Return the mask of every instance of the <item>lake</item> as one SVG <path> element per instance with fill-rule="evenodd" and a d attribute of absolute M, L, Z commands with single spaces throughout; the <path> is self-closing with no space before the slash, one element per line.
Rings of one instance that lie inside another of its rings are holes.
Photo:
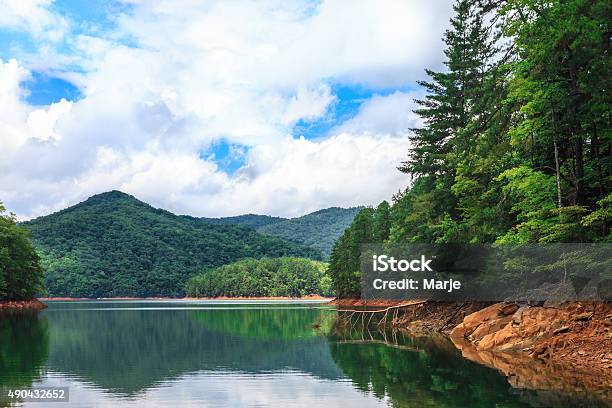
<path fill-rule="evenodd" d="M 336 310 L 316 302 L 262 301 L 56 301 L 48 302 L 49 308 L 38 314 L 12 314 L 0 316 L 0 388 L 69 387 L 69 402 L 18 402 L 17 406 L 54 407 L 180 406 L 215 407 L 471 407 L 590 406 L 607 406 L 607 401 L 591 401 L 587 394 L 515 388 L 499 371 L 464 359 L 453 345 L 442 337 L 413 337 L 399 333 L 374 333 L 362 330 L 339 331 L 334 323 Z M 6 399 L 0 399 L 0 406 L 8 405 Z"/>

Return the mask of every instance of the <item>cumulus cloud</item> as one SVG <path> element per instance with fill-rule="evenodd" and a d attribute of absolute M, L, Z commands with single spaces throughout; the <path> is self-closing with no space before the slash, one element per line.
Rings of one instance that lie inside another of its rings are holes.
<path fill-rule="evenodd" d="M 389 95 L 384 96 L 376 95 L 369 99 L 361 105 L 357 115 L 343 123 L 337 130 L 346 132 L 357 133 L 368 133 L 377 134 L 381 133 L 401 135 L 406 135 L 410 129 L 422 126 L 422 122 L 418 115 L 413 112 L 416 107 L 415 99 L 423 98 L 423 92 L 401 92 L 397 91 Z"/>
<path fill-rule="evenodd" d="M 0 17 L 0 27 L 25 30 L 41 45 L 35 54 L 18 55 L 21 61 L 0 62 L 0 199 L 23 218 L 49 213 L 103 191 L 119 188 L 151 203 L 177 212 L 197 215 L 218 216 L 252 212 L 291 216 L 333 205 L 374 204 L 406 186 L 407 179 L 395 169 L 408 152 L 407 129 L 419 124 L 412 110 L 417 92 L 388 92 L 388 88 L 413 86 L 425 67 L 440 66 L 441 36 L 451 11 L 450 0 L 428 4 L 422 2 L 357 0 L 349 4 L 333 1 L 310 2 L 273 0 L 262 2 L 184 1 L 179 8 L 174 1 L 132 2 L 129 11 L 116 15 L 113 34 L 70 32 L 71 23 L 54 12 L 51 1 L 20 2 L 0 0 L 14 18 Z M 296 123 L 325 119 L 339 99 L 333 92 L 333 84 L 371 88 L 375 95 L 363 102 L 356 115 L 316 140 L 299 139 L 291 133 Z M 81 88 L 82 99 L 39 107 L 28 106 L 20 83 L 28 78 L 32 69 L 58 72 Z M 221 140 L 239 147 L 243 167 L 233 174 L 225 173 L 213 157 L 202 157 Z M 40 37 L 50 23 L 58 26 L 65 41 L 54 47 Z"/>
<path fill-rule="evenodd" d="M 67 28 L 67 23 L 65 19 L 49 10 L 53 0 L 0 0 L 0 27 L 16 30 L 24 30 L 38 39 L 46 39 L 52 41 L 57 41 L 62 38 Z"/>

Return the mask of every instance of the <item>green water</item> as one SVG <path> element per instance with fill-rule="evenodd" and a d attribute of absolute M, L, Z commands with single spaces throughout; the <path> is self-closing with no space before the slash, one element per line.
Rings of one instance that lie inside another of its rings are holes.
<path fill-rule="evenodd" d="M 541 392 L 512 388 L 506 378 L 495 370 L 464 360 L 451 344 L 441 338 L 415 338 L 394 334 L 354 331 L 347 333 L 334 329 L 335 310 L 316 303 L 249 302 L 90 301 L 86 302 L 49 302 L 49 308 L 38 314 L 13 314 L 0 316 L 0 389 L 40 387 L 69 387 L 69 402 L 51 403 L 17 402 L 18 406 L 54 407 L 90 406 L 111 407 L 124 406 L 293 407 L 453 407 L 520 407 L 558 405 L 565 400 L 569 406 L 589 406 L 593 404 L 576 396 L 558 396 L 548 390 L 542 398 Z"/>

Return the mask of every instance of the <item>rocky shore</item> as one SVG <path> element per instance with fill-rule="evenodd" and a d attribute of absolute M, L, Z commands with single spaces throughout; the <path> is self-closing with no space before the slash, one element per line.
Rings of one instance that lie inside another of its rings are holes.
<path fill-rule="evenodd" d="M 519 354 L 556 363 L 568 364 L 577 369 L 607 372 L 612 378 L 612 304 L 604 302 L 567 302 L 545 304 L 541 306 L 531 306 L 526 304 L 500 303 L 492 305 L 469 315 L 451 331 L 450 338 L 459 345 L 467 341 L 480 351 L 512 353 Z"/>
<path fill-rule="evenodd" d="M 518 303 L 450 302 L 425 302 L 402 308 L 402 312 L 392 323 L 395 328 L 418 334 L 444 333 L 463 352 L 465 357 L 490 366 L 496 366 L 492 361 L 505 361 L 504 367 L 508 372 L 514 358 L 525 366 L 525 361 L 536 360 L 550 364 L 569 367 L 573 370 L 599 376 L 599 380 L 612 387 L 612 302 L 566 302 L 562 303 L 548 302 L 538 306 Z M 401 304 L 387 301 L 368 302 L 352 299 L 340 299 L 332 303 L 340 307 L 361 307 L 390 306 Z"/>
<path fill-rule="evenodd" d="M 0 312 L 5 311 L 18 311 L 22 310 L 27 311 L 39 311 L 44 309 L 48 306 L 36 299 L 32 300 L 24 301 L 0 301 Z"/>

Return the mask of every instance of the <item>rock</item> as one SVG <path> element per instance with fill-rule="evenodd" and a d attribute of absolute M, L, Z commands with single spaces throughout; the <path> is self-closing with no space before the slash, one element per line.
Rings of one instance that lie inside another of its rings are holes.
<path fill-rule="evenodd" d="M 608 317 L 604 320 L 604 324 L 607 326 L 612 326 L 612 317 Z"/>
<path fill-rule="evenodd" d="M 519 309 L 519 306 L 515 303 L 507 303 L 509 304 L 504 304 L 499 310 L 501 314 L 505 316 L 513 314 Z"/>
<path fill-rule="evenodd" d="M 579 321 L 586 321 L 591 319 L 593 315 L 593 313 L 591 312 L 584 312 L 586 313 L 582 313 L 574 317 L 574 320 Z"/>
<path fill-rule="evenodd" d="M 494 304 L 471 314 L 465 317 L 462 323 L 455 327 L 450 334 L 453 338 L 469 338 L 473 341 L 479 341 L 485 335 L 494 330 L 498 330 L 512 320 L 510 315 L 503 314 L 512 308 L 508 308 L 509 304 Z M 472 335 L 476 332 L 476 336 Z"/>
<path fill-rule="evenodd" d="M 554 335 L 564 333 L 569 331 L 570 329 L 570 327 L 568 326 L 563 326 L 554 330 L 553 333 Z"/>
<path fill-rule="evenodd" d="M 512 317 L 512 323 L 516 325 L 520 325 L 522 321 L 523 311 L 529 308 L 529 306 L 521 306 L 514 314 Z"/>

